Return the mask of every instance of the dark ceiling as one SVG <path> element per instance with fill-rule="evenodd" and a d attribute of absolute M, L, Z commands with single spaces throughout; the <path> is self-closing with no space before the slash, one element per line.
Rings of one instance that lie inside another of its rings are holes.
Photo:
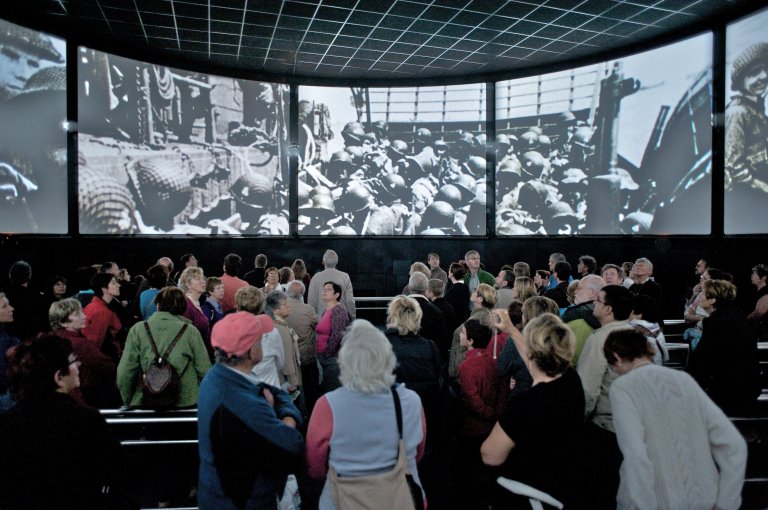
<path fill-rule="evenodd" d="M 439 78 L 476 75 L 487 75 L 576 59 L 649 42 L 706 24 L 750 2 L 743 0 L 480 0 L 469 1 L 435 0 L 201 0 L 28 0 L 22 4 L 5 0 L 0 15 L 12 6 L 12 17 L 30 18 L 58 32 L 75 33 L 83 41 L 104 41 L 109 47 L 122 47 L 164 59 L 208 65 L 294 79 L 310 78 L 369 79 Z"/>

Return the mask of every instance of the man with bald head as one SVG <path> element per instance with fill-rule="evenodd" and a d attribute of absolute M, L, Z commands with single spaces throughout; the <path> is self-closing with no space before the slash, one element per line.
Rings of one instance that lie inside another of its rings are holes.
<path fill-rule="evenodd" d="M 568 307 L 563 314 L 562 319 L 574 333 L 576 337 L 576 348 L 574 354 L 574 364 L 577 362 L 583 348 L 586 340 L 592 332 L 600 327 L 600 322 L 593 314 L 595 302 L 598 298 L 600 290 L 607 284 L 602 277 L 592 274 L 583 277 L 578 283 L 575 294 L 574 305 Z"/>

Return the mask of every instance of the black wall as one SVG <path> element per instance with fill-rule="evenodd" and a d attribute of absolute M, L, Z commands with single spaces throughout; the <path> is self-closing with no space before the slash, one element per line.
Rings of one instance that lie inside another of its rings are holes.
<path fill-rule="evenodd" d="M 325 249 L 332 248 L 338 252 L 340 261 L 338 268 L 350 273 L 357 296 L 390 296 L 398 294 L 407 282 L 408 265 L 417 260 L 426 261 L 427 254 L 434 251 L 440 255 L 442 267 L 461 258 L 470 249 L 479 250 L 486 269 L 495 274 L 502 264 L 525 261 L 534 269 L 546 269 L 549 253 L 563 252 L 575 269 L 578 257 L 586 253 L 595 256 L 599 264 L 632 261 L 641 256 L 649 258 L 654 264 L 654 275 L 665 291 L 665 318 L 682 318 L 682 297 L 686 288 L 695 284 L 694 265 L 700 257 L 710 258 L 714 266 L 732 273 L 739 288 L 739 299 L 747 306 L 756 290 L 749 284 L 750 268 L 759 263 L 768 263 L 768 237 L 717 238 L 710 237 L 613 237 L 474 239 L 284 239 L 250 238 L 246 239 L 202 238 L 87 238 L 6 236 L 0 239 L 0 282 L 6 282 L 8 267 L 17 259 L 27 260 L 33 266 L 33 286 L 41 288 L 54 273 L 71 277 L 77 267 L 113 260 L 130 271 L 132 275 L 140 274 L 162 256 L 169 256 L 176 262 L 183 253 L 195 253 L 207 275 L 220 275 L 224 256 L 233 251 L 244 258 L 244 272 L 251 268 L 255 254 L 265 253 L 271 266 L 290 265 L 295 258 L 304 258 L 311 273 L 322 269 L 321 259 Z"/>

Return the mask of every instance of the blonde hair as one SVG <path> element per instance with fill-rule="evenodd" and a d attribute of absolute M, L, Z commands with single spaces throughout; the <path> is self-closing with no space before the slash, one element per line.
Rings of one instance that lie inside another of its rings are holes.
<path fill-rule="evenodd" d="M 726 302 L 731 302 L 735 300 L 737 292 L 736 286 L 732 283 L 725 280 L 705 280 L 702 285 L 705 297 L 708 299 L 717 299 L 716 305 L 722 304 Z"/>
<path fill-rule="evenodd" d="M 429 267 L 425 264 L 421 262 L 414 262 L 410 267 L 409 272 L 409 276 L 418 271 L 422 273 L 429 278 L 431 274 Z"/>
<path fill-rule="evenodd" d="M 406 335 L 409 333 L 417 333 L 420 329 L 423 313 L 419 304 L 414 298 L 409 297 L 402 295 L 398 295 L 388 304 L 387 319 L 387 328 L 396 328 L 400 335 Z"/>
<path fill-rule="evenodd" d="M 237 311 L 245 311 L 257 315 L 261 313 L 264 300 L 264 296 L 261 290 L 253 286 L 245 286 L 238 290 L 235 295 L 235 302 Z"/>
<path fill-rule="evenodd" d="M 527 355 L 528 359 L 535 363 L 537 367 L 550 377 L 564 373 L 570 365 L 575 349 L 575 336 L 573 332 L 556 314 L 546 313 L 530 321 L 523 329 L 523 335 L 526 341 Z"/>
<path fill-rule="evenodd" d="M 575 279 L 568 285 L 566 293 L 567 299 L 570 304 L 575 304 L 575 296 L 580 280 Z"/>
<path fill-rule="evenodd" d="M 53 332 L 63 327 L 62 323 L 66 322 L 71 314 L 82 310 L 82 305 L 76 298 L 65 298 L 51 304 L 48 313 L 49 323 Z M 4 297 L 4 293 L 0 297 Z"/>
<path fill-rule="evenodd" d="M 497 300 L 497 294 L 495 289 L 491 285 L 480 283 L 476 289 L 477 295 L 481 298 L 483 303 L 483 307 L 491 309 L 496 306 Z"/>
<path fill-rule="evenodd" d="M 559 312 L 559 308 L 556 302 L 549 298 L 542 296 L 533 296 L 524 301 L 522 311 L 522 320 L 523 324 L 526 324 L 535 318 L 545 313 L 551 313 L 557 315 Z"/>
<path fill-rule="evenodd" d="M 533 279 L 527 276 L 517 276 L 515 280 L 513 288 L 517 293 L 517 297 L 520 301 L 524 302 L 531 297 L 538 295 Z"/>
<path fill-rule="evenodd" d="M 178 287 L 186 294 L 188 290 L 188 284 L 195 278 L 200 277 L 204 278 L 204 274 L 202 269 L 198 267 L 187 267 L 181 274 L 179 278 Z"/>

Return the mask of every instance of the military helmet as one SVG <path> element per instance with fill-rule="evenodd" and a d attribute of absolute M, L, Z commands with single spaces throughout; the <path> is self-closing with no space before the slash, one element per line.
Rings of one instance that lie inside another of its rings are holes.
<path fill-rule="evenodd" d="M 357 122 L 348 122 L 343 128 L 341 133 L 344 140 L 347 145 L 356 146 L 362 144 L 365 131 L 361 123 Z"/>
<path fill-rule="evenodd" d="M 452 184 L 446 184 L 439 189 L 437 194 L 434 200 L 447 202 L 455 208 L 460 206 L 462 203 L 462 193 L 460 189 L 456 186 Z"/>
<path fill-rule="evenodd" d="M 542 154 L 536 151 L 530 151 L 523 154 L 521 158 L 521 164 L 523 172 L 529 176 L 535 178 L 540 178 L 546 166 L 546 161 Z"/>
<path fill-rule="evenodd" d="M 84 234 L 134 234 L 138 232 L 138 227 L 134 216 L 136 208 L 133 198 L 125 186 L 109 173 L 97 171 L 87 166 L 80 166 L 78 172 L 80 232 Z"/>
<path fill-rule="evenodd" d="M 189 203 L 192 192 L 189 178 L 182 169 L 180 164 L 174 164 L 169 161 L 157 158 L 139 160 L 129 164 L 128 171 L 132 178 L 132 183 L 137 195 L 137 206 L 145 222 L 155 225 L 166 226 L 172 225 L 173 217 L 180 213 Z M 271 196 L 272 185 L 270 180 L 269 185 L 270 189 L 269 194 Z"/>
<path fill-rule="evenodd" d="M 768 67 L 768 42 L 761 42 L 750 46 L 740 53 L 734 61 L 731 74 L 731 89 L 736 92 L 743 86 L 742 81 L 745 73 L 755 65 L 761 64 Z"/>
<path fill-rule="evenodd" d="M 421 226 L 425 228 L 449 228 L 453 226 L 455 215 L 455 210 L 449 203 L 435 200 L 429 205 L 422 216 Z"/>
<path fill-rule="evenodd" d="M 529 130 L 522 134 L 520 137 L 521 144 L 523 149 L 531 150 L 535 150 L 536 147 L 538 147 L 538 142 L 539 134 Z"/>

